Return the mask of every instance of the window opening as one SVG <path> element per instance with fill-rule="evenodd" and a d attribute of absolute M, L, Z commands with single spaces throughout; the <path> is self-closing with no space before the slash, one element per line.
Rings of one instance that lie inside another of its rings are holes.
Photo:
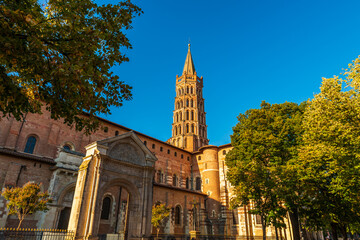
<path fill-rule="evenodd" d="M 103 200 L 103 202 L 101 214 L 101 219 L 109 220 L 110 210 L 111 201 L 110 197 L 105 197 Z"/>
<path fill-rule="evenodd" d="M 28 137 L 24 151 L 26 153 L 28 153 L 33 154 L 37 139 L 36 141 L 36 138 L 33 136 L 29 136 L 31 137 Z"/>

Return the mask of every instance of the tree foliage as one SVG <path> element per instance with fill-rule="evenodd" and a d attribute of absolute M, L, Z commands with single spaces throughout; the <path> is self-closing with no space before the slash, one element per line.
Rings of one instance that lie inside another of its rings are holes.
<path fill-rule="evenodd" d="M 29 182 L 22 187 L 9 188 L 5 188 L 2 193 L 2 196 L 8 201 L 7 206 L 10 215 L 13 214 L 18 216 L 19 222 L 18 229 L 20 227 L 25 217 L 38 211 L 48 211 L 47 204 L 52 201 L 47 192 L 41 192 L 40 187 L 42 186 L 39 184 Z"/>
<path fill-rule="evenodd" d="M 163 225 L 164 221 L 170 214 L 170 208 L 169 208 L 164 204 L 160 204 L 162 203 L 158 202 L 152 206 L 152 214 L 151 223 L 153 226 L 157 231 L 157 237 L 156 237 L 158 240 L 158 236 L 161 226 Z"/>
<path fill-rule="evenodd" d="M 298 164 L 301 171 L 301 181 L 305 187 L 304 196 L 307 196 L 308 202 L 305 208 L 306 222 L 309 228 L 332 228 L 335 239 L 339 230 L 346 236 L 346 231 L 353 226 L 359 225 L 360 221 L 360 118 L 360 58 L 351 63 L 345 73 L 345 80 L 338 77 L 323 79 L 320 92 L 310 101 L 305 113 L 304 122 L 304 146 L 301 150 Z"/>
<path fill-rule="evenodd" d="M 251 213 L 260 215 L 262 222 L 264 239 L 266 235 L 265 227 L 271 224 L 277 227 L 284 227 L 284 218 L 287 211 L 292 211 L 297 208 L 298 201 L 297 192 L 297 182 L 293 173 L 292 161 L 297 157 L 297 148 L 300 143 L 300 138 L 302 130 L 301 125 L 302 117 L 304 109 L 304 103 L 300 106 L 294 103 L 272 104 L 263 102 L 260 109 L 253 109 L 249 110 L 244 114 L 240 114 L 238 118 L 239 122 L 233 129 L 234 132 L 231 138 L 233 149 L 226 155 L 226 163 L 228 167 L 227 178 L 234 187 L 236 196 L 233 201 L 237 205 L 245 205 L 250 204 L 252 207 Z"/>
<path fill-rule="evenodd" d="M 128 0 L 117 4 L 98 5 L 92 0 L 67 1 L 63 0 L 50 0 L 42 6 L 39 0 L 0 0 L 0 110 L 4 116 L 13 116 L 18 120 L 22 119 L 25 113 L 41 113 L 45 108 L 50 112 L 53 119 L 63 119 L 66 124 L 75 126 L 77 130 L 85 129 L 87 133 L 96 130 L 99 124 L 94 115 L 102 113 L 106 114 L 110 113 L 110 106 L 121 106 L 123 101 L 131 99 L 131 88 L 110 71 L 113 66 L 129 60 L 122 52 L 121 48 L 131 48 L 131 45 L 123 30 L 130 29 L 133 17 L 141 13 L 141 9 Z M 81 115 L 83 112 L 88 113 L 90 117 Z"/>

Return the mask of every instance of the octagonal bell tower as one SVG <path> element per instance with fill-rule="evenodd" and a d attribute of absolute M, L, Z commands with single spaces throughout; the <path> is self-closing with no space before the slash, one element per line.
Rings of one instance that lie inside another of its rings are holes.
<path fill-rule="evenodd" d="M 182 75 L 180 77 L 176 75 L 176 87 L 175 108 L 173 112 L 172 137 L 168 140 L 172 145 L 191 151 L 195 151 L 203 146 L 208 145 L 209 141 L 207 138 L 206 114 L 204 110 L 204 100 L 202 92 L 203 86 L 203 77 L 198 77 L 195 68 L 190 49 L 190 44 L 188 44 L 188 50 Z"/>

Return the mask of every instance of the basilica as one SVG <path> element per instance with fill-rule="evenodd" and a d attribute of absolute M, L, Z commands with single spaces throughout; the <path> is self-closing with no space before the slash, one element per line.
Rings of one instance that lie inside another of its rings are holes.
<path fill-rule="evenodd" d="M 196 71 L 189 44 L 184 66 L 181 76 L 176 76 L 175 88 L 176 94 L 174 105 L 172 131 L 171 139 L 163 141 L 105 119 L 99 118 L 102 128 L 91 135 L 86 135 L 50 118 L 50 114 L 45 111 L 42 115 L 27 114 L 24 121 L 17 121 L 13 118 L 1 118 L 0 123 L 0 184 L 2 188 L 21 186 L 30 181 L 42 184 L 42 190 L 49 192 L 53 200 L 47 212 L 38 212 L 26 218 L 23 223 L 24 228 L 55 229 L 67 229 L 74 232 L 77 239 L 96 239 L 100 236 L 121 236 L 121 239 L 136 239 L 149 237 L 157 231 L 151 225 L 151 209 L 154 204 L 160 202 L 166 204 L 170 209 L 170 216 L 165 220 L 160 232 L 161 236 L 182 239 L 191 235 L 198 236 L 226 236 L 235 239 L 251 239 L 262 236 L 261 222 L 258 216 L 248 213 L 251 206 L 244 206 L 230 210 L 229 205 L 232 195 L 232 188 L 226 179 L 225 155 L 232 149 L 230 144 L 219 146 L 209 145 L 203 91 L 203 77 L 199 77 Z M 17 217 L 7 213 L 5 198 L 0 197 L 0 227 L 16 227 L 18 223 Z M 285 239 L 292 239 L 289 227 L 280 231 L 280 235 Z M 274 229 L 267 227 L 267 237 L 275 236 Z"/>

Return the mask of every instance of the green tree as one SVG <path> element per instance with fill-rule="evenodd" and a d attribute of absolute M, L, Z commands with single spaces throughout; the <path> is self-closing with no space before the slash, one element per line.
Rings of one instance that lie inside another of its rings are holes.
<path fill-rule="evenodd" d="M 300 152 L 298 164 L 301 171 L 301 181 L 305 187 L 304 195 L 308 198 L 308 205 L 304 208 L 308 228 L 331 228 L 334 238 L 337 239 L 338 231 L 341 231 L 346 240 L 346 231 L 360 225 L 360 219 L 360 106 L 360 61 L 358 57 L 346 71 L 344 80 L 338 77 L 323 79 L 320 93 L 315 95 L 309 103 L 304 116 L 304 146 Z"/>
<path fill-rule="evenodd" d="M 272 104 L 262 102 L 260 109 L 253 109 L 249 110 L 244 114 L 240 114 L 238 118 L 239 122 L 233 129 L 234 133 L 231 137 L 231 141 L 233 148 L 226 156 L 226 163 L 228 167 L 227 178 L 234 187 L 236 198 L 234 199 L 235 205 L 242 205 L 252 203 L 252 209 L 250 213 L 257 214 L 261 216 L 263 232 L 263 238 L 266 239 L 266 226 L 271 224 L 277 228 L 285 227 L 284 220 L 287 210 L 291 216 L 294 239 L 300 239 L 297 211 L 299 204 L 299 188 L 294 168 L 294 163 L 298 153 L 297 149 L 301 141 L 301 136 L 302 132 L 301 123 L 305 104 L 298 105 L 294 103 Z"/>
<path fill-rule="evenodd" d="M 152 214 L 151 223 L 156 230 L 156 239 L 158 239 L 158 235 L 161 227 L 162 226 L 164 221 L 170 214 L 170 209 L 164 204 L 159 203 L 161 202 L 157 202 L 152 208 Z"/>
<path fill-rule="evenodd" d="M 19 221 L 18 227 L 19 229 L 25 217 L 38 211 L 48 211 L 47 204 L 52 201 L 47 192 L 41 192 L 40 187 L 42 185 L 38 184 L 29 182 L 22 187 L 8 188 L 3 189 L 2 195 L 7 201 L 7 206 L 10 215 L 12 214 L 17 215 Z"/>
<path fill-rule="evenodd" d="M 94 116 L 98 114 L 109 114 L 111 106 L 121 107 L 123 101 L 131 99 L 131 87 L 121 81 L 111 70 L 113 66 L 129 60 L 122 51 L 126 48 L 131 48 L 130 42 L 123 31 L 130 30 L 133 17 L 142 13 L 141 9 L 128 0 L 117 4 L 98 5 L 92 0 L 67 1 L 63 0 L 48 0 L 46 4 L 41 5 L 39 0 L 0 0 L 0 110 L 4 116 L 13 116 L 18 120 L 24 119 L 25 113 L 40 113 L 46 109 L 50 112 L 53 119 L 63 119 L 64 123 L 74 127 L 78 130 L 84 129 L 87 134 L 99 128 L 99 123 Z"/>

